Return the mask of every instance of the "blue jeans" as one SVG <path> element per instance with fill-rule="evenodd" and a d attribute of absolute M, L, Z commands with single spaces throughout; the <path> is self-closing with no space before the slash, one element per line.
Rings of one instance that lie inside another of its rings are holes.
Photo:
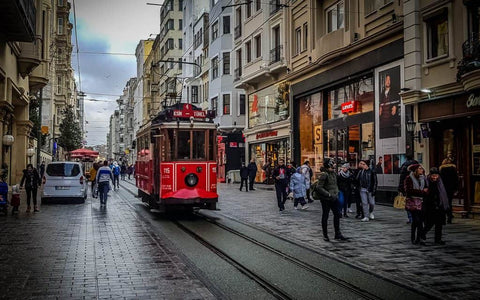
<path fill-rule="evenodd" d="M 100 199 L 101 204 L 106 204 L 109 190 L 109 182 L 107 181 L 105 182 L 99 182 L 98 185 L 98 191 Z"/>

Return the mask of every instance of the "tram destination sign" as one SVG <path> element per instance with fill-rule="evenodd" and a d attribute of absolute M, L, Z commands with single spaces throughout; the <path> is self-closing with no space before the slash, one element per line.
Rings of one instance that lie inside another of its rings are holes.
<path fill-rule="evenodd" d="M 175 117 L 184 118 L 188 118 L 192 117 L 197 118 L 206 118 L 206 111 L 200 110 L 193 110 L 193 108 L 191 104 L 183 104 L 183 106 L 181 110 L 174 110 L 173 112 L 173 116 Z"/>

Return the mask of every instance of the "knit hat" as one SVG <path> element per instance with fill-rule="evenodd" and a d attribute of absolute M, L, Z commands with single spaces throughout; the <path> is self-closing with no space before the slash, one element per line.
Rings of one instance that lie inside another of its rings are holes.
<path fill-rule="evenodd" d="M 436 174 L 440 174 L 438 168 L 434 167 L 432 167 L 429 172 L 430 175 Z"/>
<path fill-rule="evenodd" d="M 297 167 L 296 170 L 297 173 L 300 173 L 301 171 L 301 167 Z"/>
<path fill-rule="evenodd" d="M 323 166 L 326 168 L 334 168 L 335 163 L 334 163 L 333 159 L 329 158 L 324 158 L 323 162 Z"/>
<path fill-rule="evenodd" d="M 350 168 L 350 164 L 349 163 L 345 163 L 340 166 L 343 168 Z"/>

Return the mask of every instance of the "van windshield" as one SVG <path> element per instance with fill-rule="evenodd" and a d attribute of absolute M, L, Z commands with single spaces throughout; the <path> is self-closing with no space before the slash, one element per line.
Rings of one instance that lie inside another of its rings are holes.
<path fill-rule="evenodd" d="M 66 163 L 57 163 L 53 164 L 50 164 L 47 166 L 46 173 L 50 176 L 74 177 L 80 174 L 80 169 L 78 164 Z"/>

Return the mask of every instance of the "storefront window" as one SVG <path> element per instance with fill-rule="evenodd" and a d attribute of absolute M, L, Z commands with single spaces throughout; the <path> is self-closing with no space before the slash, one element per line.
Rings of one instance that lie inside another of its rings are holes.
<path fill-rule="evenodd" d="M 348 114 L 349 115 L 374 111 L 374 88 L 373 77 L 367 77 L 334 89 L 327 92 L 328 98 L 328 119 L 333 119 L 341 117 Z M 342 104 L 344 105 L 342 113 Z"/>
<path fill-rule="evenodd" d="M 279 121 L 287 119 L 289 115 L 289 91 L 290 87 L 288 83 L 284 82 L 264 89 L 255 93 L 249 95 L 249 115 L 248 124 L 249 128 L 260 125 Z"/>
<path fill-rule="evenodd" d="M 297 166 L 301 164 L 306 160 L 309 160 L 310 164 L 315 173 L 320 171 L 320 164 L 322 161 L 323 146 L 322 131 L 322 107 L 321 94 L 317 93 L 299 100 L 299 134 L 301 153 L 301 161 L 297 162 Z"/>
<path fill-rule="evenodd" d="M 280 140 L 270 141 L 263 143 L 254 144 L 250 145 L 250 158 L 254 159 L 257 166 L 257 175 L 255 181 L 265 183 L 272 184 L 273 182 L 272 173 L 274 168 L 277 164 L 279 159 L 282 159 L 286 162 L 290 161 L 287 158 L 291 157 L 291 149 L 290 144 L 288 139 L 282 139 Z"/>

